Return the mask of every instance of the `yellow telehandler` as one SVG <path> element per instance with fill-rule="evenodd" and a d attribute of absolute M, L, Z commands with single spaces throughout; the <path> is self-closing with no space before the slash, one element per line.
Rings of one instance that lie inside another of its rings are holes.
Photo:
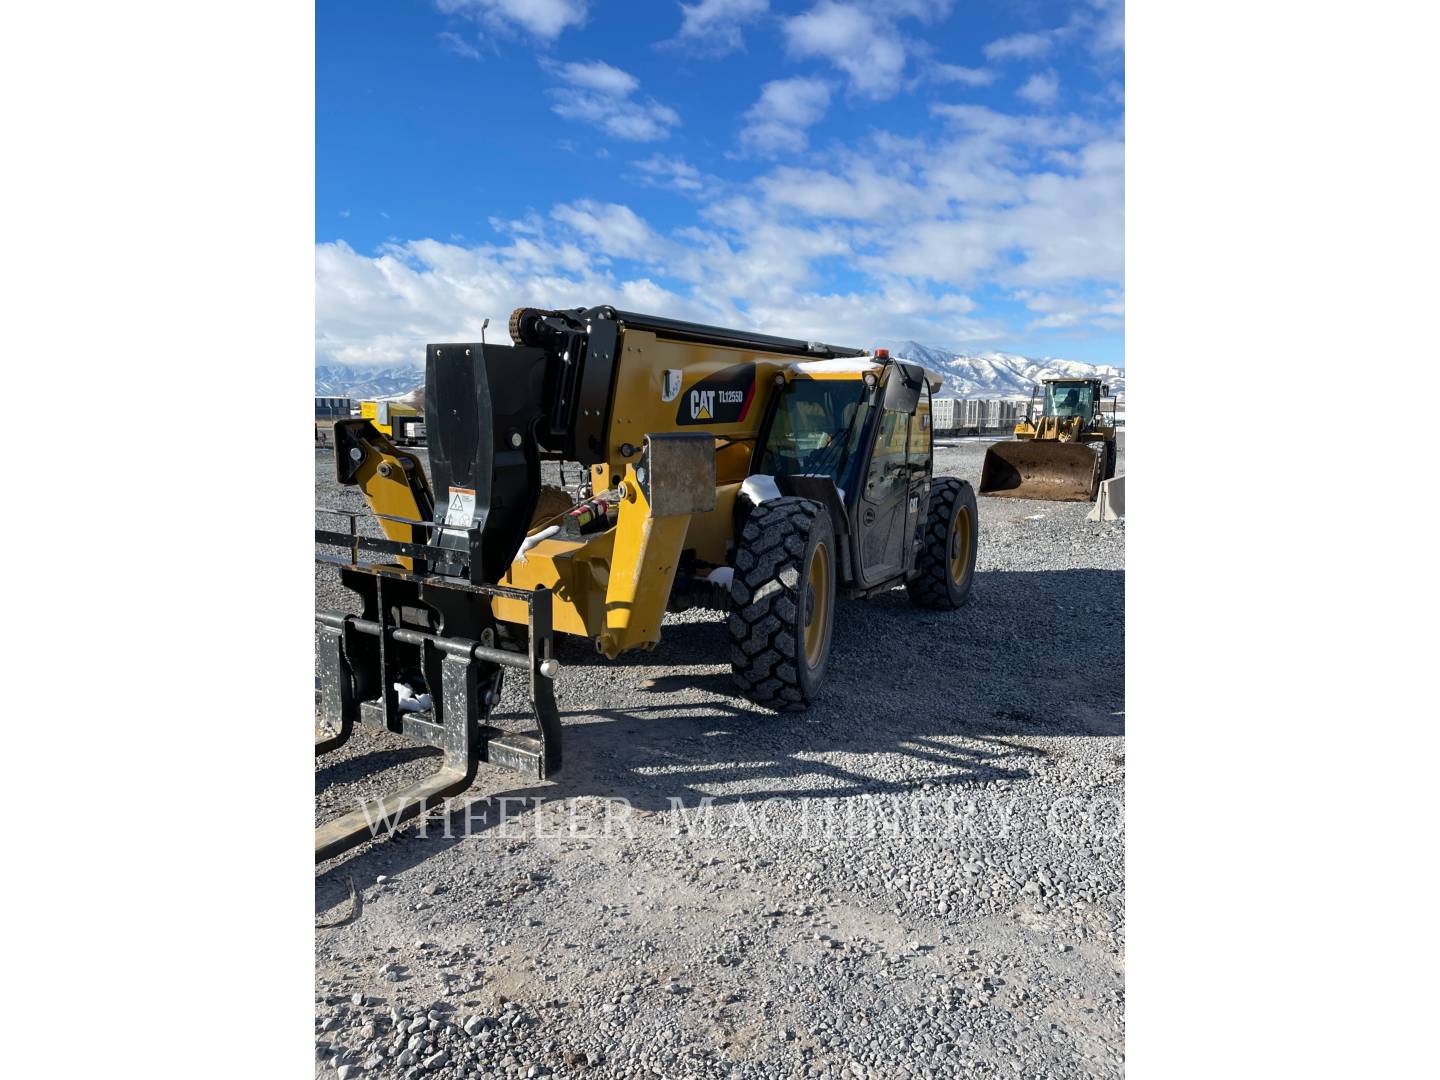
<path fill-rule="evenodd" d="M 1114 477 L 1117 457 L 1114 416 L 1105 417 L 1101 401 L 1109 395 L 1109 387 L 1097 379 L 1043 379 L 1043 402 L 1038 416 L 1035 402 L 1042 389 L 1041 383 L 1034 386 L 1027 415 L 1014 426 L 1014 440 L 997 443 L 988 448 L 983 462 L 980 489 L 981 495 L 1061 501 L 1095 501 L 1101 481 Z"/>
<path fill-rule="evenodd" d="M 366 419 L 339 421 L 335 429 L 337 479 L 359 487 L 385 536 L 364 536 L 350 511 L 348 528 L 316 528 L 317 559 L 337 564 L 341 582 L 360 597 L 361 614 L 318 613 L 321 722 L 332 732 L 317 743 L 317 754 L 334 749 L 363 721 L 443 749 L 442 767 L 433 777 L 317 829 L 316 860 L 330 857 L 469 787 L 482 761 L 543 779 L 561 768 L 561 726 L 554 695 L 554 631 L 588 639 L 607 658 L 658 643 L 665 611 L 700 605 L 728 610 L 729 657 L 736 685 L 752 702 L 777 711 L 804 709 L 822 692 L 838 596 L 861 597 L 903 585 L 918 608 L 957 609 L 971 593 L 978 535 L 976 496 L 964 480 L 932 476 L 931 397 L 940 376 L 887 355 L 601 307 L 566 310 L 518 309 L 510 319 L 511 346 L 475 342 L 428 345 L 424 403 L 431 475 Z M 501 730 L 487 723 L 507 670 L 525 677 L 537 726 L 534 735 Z M 542 461 L 579 463 L 584 479 L 573 491 L 541 486 Z"/>

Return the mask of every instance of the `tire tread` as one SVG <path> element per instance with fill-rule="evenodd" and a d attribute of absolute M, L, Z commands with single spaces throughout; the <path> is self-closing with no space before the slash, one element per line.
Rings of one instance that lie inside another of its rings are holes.
<path fill-rule="evenodd" d="M 914 606 L 934 610 L 952 610 L 968 601 L 969 591 L 957 602 L 953 595 L 949 574 L 949 552 L 951 533 L 951 523 L 955 516 L 957 503 L 963 498 L 967 483 L 952 477 L 936 477 L 932 483 L 921 547 L 916 559 L 918 574 L 905 583 L 909 597 Z M 972 515 L 972 543 L 978 543 L 978 521 Z M 969 500 L 973 515 L 974 498 L 972 493 Z"/>
<path fill-rule="evenodd" d="M 795 663 L 799 644 L 795 631 L 805 574 L 802 564 L 816 519 L 826 511 L 815 501 L 793 497 L 784 497 L 760 503 L 747 519 L 737 549 L 731 587 L 731 609 L 727 620 L 734 682 L 752 702 L 777 711 L 801 711 L 809 705 Z"/>

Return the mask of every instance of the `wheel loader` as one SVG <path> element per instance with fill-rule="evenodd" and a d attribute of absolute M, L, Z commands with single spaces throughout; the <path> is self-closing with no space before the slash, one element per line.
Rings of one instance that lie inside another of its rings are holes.
<path fill-rule="evenodd" d="M 1102 400 L 1109 396 L 1109 387 L 1099 380 L 1050 378 L 1033 387 L 1028 412 L 1014 427 L 1014 440 L 997 443 L 988 448 L 983 462 L 980 489 L 981 495 L 1060 501 L 1095 501 L 1102 480 L 1114 477 L 1117 451 L 1113 414 L 1108 420 L 1102 410 Z M 1043 405 L 1037 416 L 1036 399 L 1043 391 Z"/>
<path fill-rule="evenodd" d="M 317 829 L 316 860 L 329 858 L 468 788 L 483 761 L 543 779 L 562 767 L 562 732 L 555 694 L 555 633 L 586 639 L 607 659 L 658 644 L 665 612 L 703 605 L 725 611 L 732 674 L 739 691 L 766 710 L 804 710 L 822 693 L 839 597 L 863 597 L 902 586 L 920 609 L 955 609 L 971 594 L 978 535 L 977 505 L 969 483 L 932 474 L 931 396 L 941 377 L 888 355 L 599 307 L 567 310 L 519 309 L 511 316 L 509 345 L 470 342 L 427 345 L 424 402 L 431 475 L 366 419 L 342 420 L 335 428 L 337 480 L 360 488 L 383 537 L 361 532 L 355 512 L 320 509 L 349 521 L 316 527 L 317 559 L 337 564 L 340 582 L 358 596 L 359 614 L 318 613 L 320 754 L 344 744 L 358 724 L 368 723 L 442 750 L 437 774 Z M 507 731 L 490 721 L 507 671 L 527 680 L 534 732 Z M 569 490 L 541 484 L 541 462 L 578 464 L 583 479 Z"/>

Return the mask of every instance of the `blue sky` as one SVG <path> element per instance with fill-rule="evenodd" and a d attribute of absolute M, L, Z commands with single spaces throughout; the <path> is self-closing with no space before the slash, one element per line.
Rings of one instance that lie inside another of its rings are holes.
<path fill-rule="evenodd" d="M 999 350 L 1123 365 L 1123 13 L 1118 0 L 891 0 L 694 0 L 320 0 L 317 6 L 317 362 L 419 363 L 425 341 L 476 337 L 486 316 L 499 334 L 512 306 L 618 306 L 855 345 L 899 337 L 966 352 Z"/>

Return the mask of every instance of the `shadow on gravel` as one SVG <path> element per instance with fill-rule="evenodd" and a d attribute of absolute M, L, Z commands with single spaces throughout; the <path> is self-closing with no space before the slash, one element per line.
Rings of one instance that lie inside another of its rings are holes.
<path fill-rule="evenodd" d="M 734 687 L 729 672 L 699 672 L 694 674 L 680 674 L 660 676 L 648 679 L 641 683 L 638 689 L 661 694 L 692 690 L 699 690 L 712 693 L 723 694 L 729 693 Z"/>
<path fill-rule="evenodd" d="M 840 605 L 824 694 L 807 713 L 778 715 L 760 710 L 735 692 L 724 669 L 728 644 L 723 619 L 667 625 L 657 649 L 608 662 L 568 643 L 561 656 L 566 666 L 615 663 L 640 669 L 662 669 L 649 679 L 636 670 L 636 692 L 667 699 L 622 709 L 589 707 L 566 697 L 561 669 L 559 698 L 565 718 L 565 767 L 557 779 L 498 792 L 492 798 L 562 800 L 582 797 L 625 798 L 636 810 L 669 811 L 674 797 L 693 808 L 705 796 L 719 807 L 739 800 L 839 799 L 910 792 L 929 784 L 957 787 L 1030 779 L 1033 765 L 1056 750 L 1036 737 L 1103 737 L 1124 735 L 1123 571 L 1081 570 L 978 573 L 971 603 L 957 612 L 916 611 L 902 590 Z M 329 868 L 317 879 L 317 911 L 343 901 L 349 874 L 362 880 L 412 866 L 463 840 L 463 815 L 455 816 L 456 839 L 441 839 L 434 824 L 427 839 L 413 838 L 413 825 L 394 840 L 369 845 Z M 336 773 L 358 773 L 395 755 L 381 752 L 346 762 Z M 486 827 L 471 821 L 471 838 Z"/>
<path fill-rule="evenodd" d="M 408 746 L 372 751 L 346 759 L 337 760 L 318 769 L 315 774 L 315 787 L 317 792 L 333 784 L 362 779 L 377 772 L 426 757 L 440 758 L 441 754 L 439 749 L 427 746 Z"/>

